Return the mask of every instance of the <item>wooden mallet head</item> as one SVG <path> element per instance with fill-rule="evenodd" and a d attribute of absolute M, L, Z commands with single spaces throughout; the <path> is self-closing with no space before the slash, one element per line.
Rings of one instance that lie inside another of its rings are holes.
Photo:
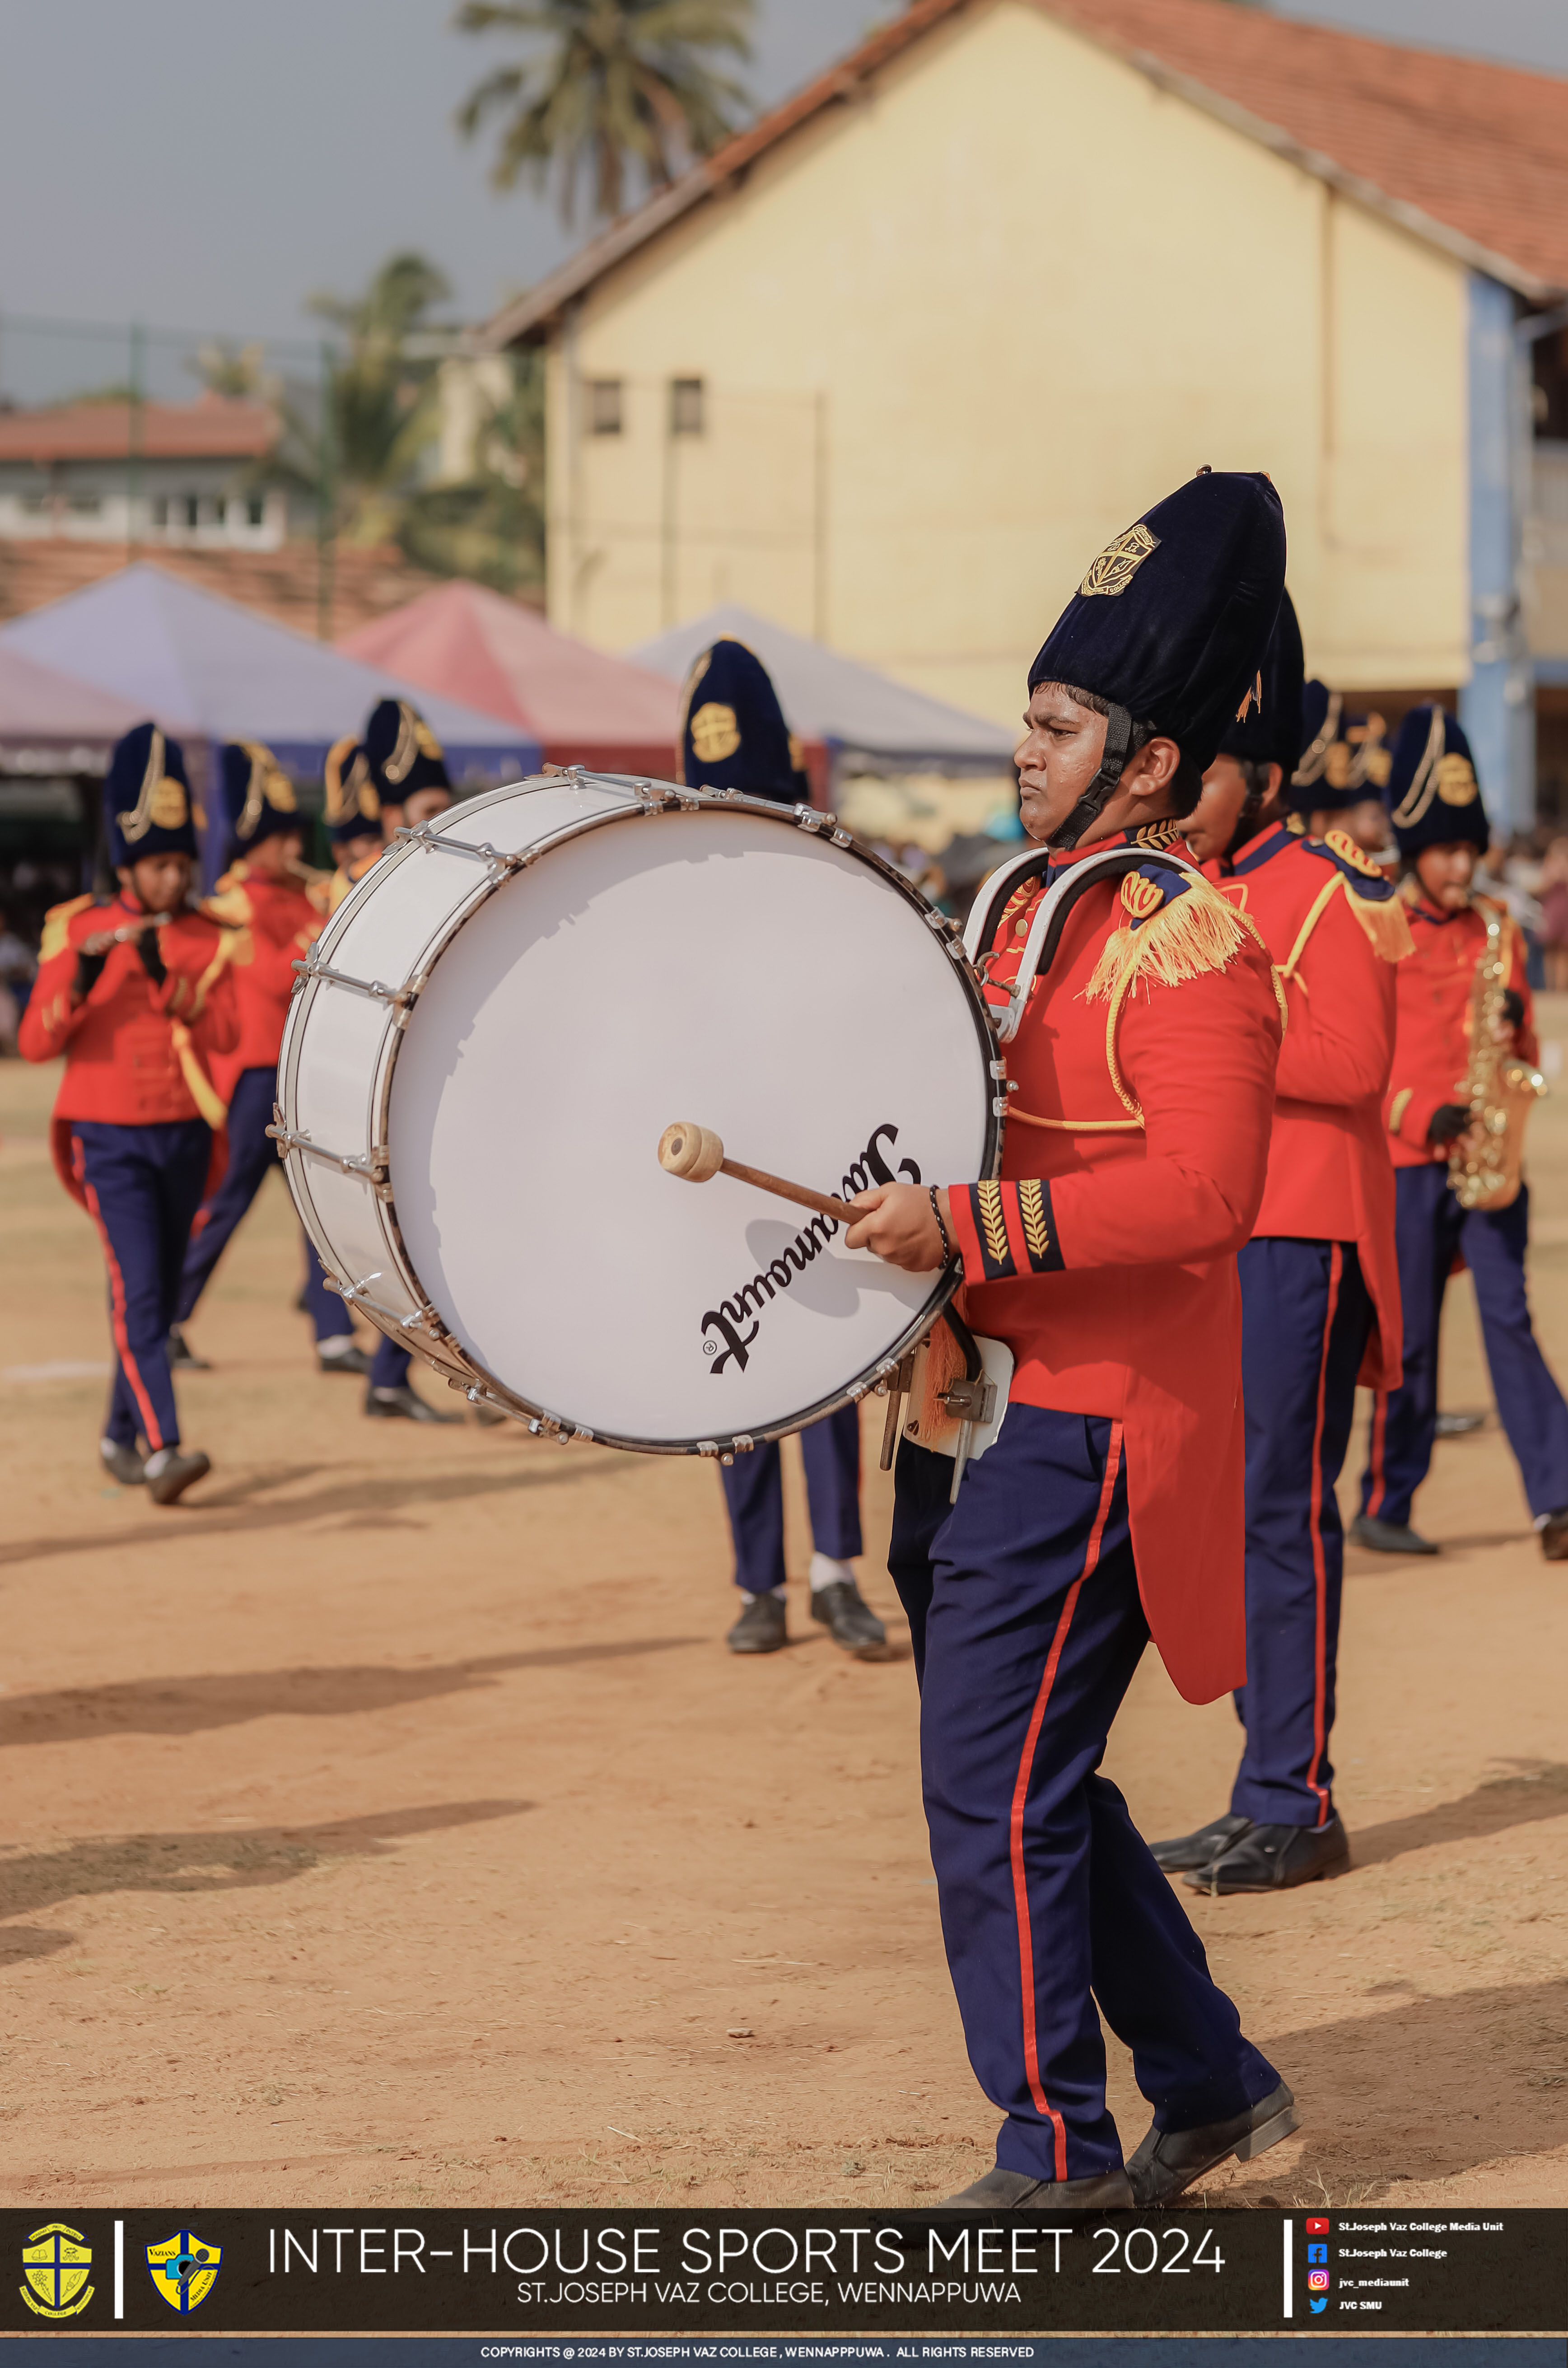
<path fill-rule="evenodd" d="M 725 1157 L 722 1141 L 715 1132 L 690 1121 L 676 1121 L 665 1129 L 658 1144 L 658 1162 L 665 1171 L 683 1179 L 700 1182 L 710 1180 L 720 1172 Z"/>

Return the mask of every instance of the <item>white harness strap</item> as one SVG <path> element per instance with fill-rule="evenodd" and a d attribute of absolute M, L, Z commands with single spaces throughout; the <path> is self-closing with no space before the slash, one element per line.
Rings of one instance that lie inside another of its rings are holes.
<path fill-rule="evenodd" d="M 1142 850 L 1123 845 L 1087 854 L 1072 864 L 1042 898 L 1035 911 L 1017 973 L 998 1023 L 998 1041 L 1008 1043 L 1016 1036 L 1028 994 L 1037 973 L 1046 939 L 1059 908 L 1088 881 L 1110 870 L 1122 874 L 1141 860 L 1154 860 L 1201 878 L 1198 865 L 1166 848 Z M 1009 881 L 1039 858 L 1037 849 L 1007 864 L 985 884 L 991 892 L 971 912 L 965 934 L 965 947 L 972 965 L 979 958 L 982 938 L 994 934 L 999 911 L 998 898 Z"/>

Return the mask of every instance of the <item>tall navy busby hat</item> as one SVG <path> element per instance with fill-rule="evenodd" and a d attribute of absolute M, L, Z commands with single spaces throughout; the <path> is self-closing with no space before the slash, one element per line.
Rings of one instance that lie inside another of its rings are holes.
<path fill-rule="evenodd" d="M 1030 690 L 1046 680 L 1098 694 L 1110 708 L 1101 771 L 1055 840 L 1070 847 L 1113 794 L 1129 753 L 1135 722 L 1174 740 L 1199 773 L 1211 764 L 1226 730 L 1256 690 L 1285 584 L 1286 538 L 1281 503 L 1267 475 L 1203 470 L 1121 533 L 1096 559 L 1034 661 L 1028 678 Z"/>
<path fill-rule="evenodd" d="M 293 787 L 267 746 L 258 742 L 227 743 L 221 751 L 222 797 L 225 815 L 234 843 L 241 854 L 271 836 L 303 830 Z"/>
<path fill-rule="evenodd" d="M 1298 813 L 1342 811 L 1370 799 L 1385 799 L 1392 760 L 1386 741 L 1386 724 L 1378 713 L 1358 716 L 1347 713 L 1343 697 L 1315 678 L 1304 687 L 1301 756 L 1291 780 L 1288 803 Z"/>
<path fill-rule="evenodd" d="M 366 725 L 362 745 L 372 780 L 383 804 L 398 804 L 418 789 L 451 790 L 441 745 L 416 709 L 408 701 L 385 699 L 373 709 Z"/>
<path fill-rule="evenodd" d="M 1244 701 L 1244 714 L 1228 723 L 1220 745 L 1220 753 L 1257 764 L 1278 764 L 1289 783 L 1300 757 L 1303 734 L 1302 714 L 1304 658 L 1301 633 L 1289 590 L 1283 591 L 1275 624 L 1255 686 L 1255 695 Z"/>
<path fill-rule="evenodd" d="M 356 838 L 381 837 L 381 801 L 373 782 L 365 752 L 356 734 L 347 734 L 329 750 L 324 768 L 325 803 L 324 822 L 333 844 L 339 847 Z"/>
<path fill-rule="evenodd" d="M 198 856 L 197 815 L 181 746 L 150 722 L 132 728 L 114 746 L 104 785 L 103 801 L 110 863 L 118 870 L 148 857 L 174 853 Z"/>
<path fill-rule="evenodd" d="M 789 730 L 771 677 L 755 653 L 736 639 L 722 636 L 697 658 L 684 685 L 680 713 L 680 780 L 684 785 L 733 789 L 744 794 L 790 803 L 809 802 L 809 791 L 798 746 Z"/>
<path fill-rule="evenodd" d="M 1401 854 L 1409 857 L 1433 845 L 1466 840 L 1484 853 L 1491 837 L 1468 739 L 1457 720 L 1437 704 L 1422 704 L 1404 715 L 1394 746 L 1388 788 L 1394 832 Z"/>

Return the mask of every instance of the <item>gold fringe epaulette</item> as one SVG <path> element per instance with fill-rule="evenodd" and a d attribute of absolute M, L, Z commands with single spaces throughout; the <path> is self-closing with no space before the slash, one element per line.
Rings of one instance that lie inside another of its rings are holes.
<path fill-rule="evenodd" d="M 1376 901 L 1359 895 L 1347 881 L 1346 890 L 1349 906 L 1379 958 L 1394 965 L 1415 951 L 1404 903 L 1397 896 Z"/>
<path fill-rule="evenodd" d="M 200 909 L 206 916 L 226 928 L 247 928 L 253 919 L 253 907 L 244 887 L 235 881 L 231 873 L 220 881 L 215 891 L 202 901 Z"/>
<path fill-rule="evenodd" d="M 66 950 L 69 943 L 69 923 L 74 916 L 93 904 L 96 900 L 89 893 L 49 909 L 44 918 L 39 959 L 41 965 Z"/>
<path fill-rule="evenodd" d="M 1130 919 L 1108 937 L 1083 995 L 1090 1002 L 1118 997 L 1139 980 L 1174 985 L 1224 968 L 1244 941 L 1247 932 L 1240 916 L 1206 880 L 1186 877 L 1185 891 L 1169 897 L 1161 910 L 1133 927 Z"/>

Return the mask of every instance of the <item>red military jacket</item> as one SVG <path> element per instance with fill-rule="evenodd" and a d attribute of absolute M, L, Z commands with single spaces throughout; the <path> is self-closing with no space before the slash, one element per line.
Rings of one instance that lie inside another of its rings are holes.
<path fill-rule="evenodd" d="M 54 909 L 46 916 L 39 973 L 19 1030 L 18 1050 L 32 1062 L 64 1055 L 65 1067 L 54 1109 L 53 1146 L 57 1167 L 70 1188 L 69 1123 L 83 1120 L 135 1125 L 202 1118 L 221 1129 L 227 1112 L 209 1072 L 211 1059 L 233 1049 L 240 1032 L 232 965 L 241 935 L 187 909 L 158 930 L 158 948 L 167 974 L 160 984 L 151 978 L 133 941 L 115 945 L 85 1000 L 74 1008 L 70 998 L 79 947 L 85 939 L 140 917 L 142 907 L 123 892 L 105 905 L 86 896 Z"/>
<path fill-rule="evenodd" d="M 1241 1306 L 1234 1254 L 1250 1235 L 1263 1190 L 1283 1009 L 1267 955 L 1253 930 L 1207 882 L 1162 860 L 1158 843 L 1137 873 L 1092 883 L 1070 911 L 1049 973 L 1035 980 L 1007 1059 L 1011 1097 L 1001 1182 L 953 1187 L 950 1195 L 970 1325 L 1009 1344 L 1016 1360 L 1013 1401 L 1120 1421 L 1140 1589 L 1152 1631 L 1172 1679 L 1187 1700 L 1204 1701 L 1244 1681 Z M 1015 977 L 1030 916 L 1043 889 L 1022 888 L 1004 913 L 987 965 L 991 1000 Z"/>
<path fill-rule="evenodd" d="M 1386 1392 L 1400 1385 L 1403 1334 L 1394 1225 L 1394 1185 L 1381 1111 L 1393 1056 L 1397 965 L 1415 952 L 1403 905 L 1377 868 L 1345 834 L 1331 830 L 1323 841 L 1304 839 L 1283 825 L 1272 825 L 1238 851 L 1218 886 L 1259 928 L 1286 988 L 1289 1025 L 1280 1054 L 1267 1183 L 1254 1234 L 1355 1243 L 1375 1315 L 1358 1377 L 1363 1385 Z"/>
<path fill-rule="evenodd" d="M 297 876 L 282 880 L 253 870 L 241 859 L 226 873 L 203 908 L 219 921 L 244 932 L 235 959 L 234 979 L 240 1030 L 234 1049 L 213 1063 L 214 1078 L 225 1100 L 231 1098 L 240 1075 L 247 1068 L 277 1066 L 289 1003 L 297 979 L 293 964 L 308 949 L 321 928 L 325 904 L 324 879 L 307 889 Z"/>
<path fill-rule="evenodd" d="M 1426 1139 L 1432 1118 L 1440 1105 L 1466 1102 L 1472 996 L 1476 966 L 1486 945 L 1486 913 L 1501 919 L 1506 963 L 1506 984 L 1523 999 L 1524 1016 L 1514 1039 L 1520 1056 L 1533 1064 L 1539 1057 L 1523 936 L 1505 906 L 1489 898 L 1475 897 L 1470 906 L 1451 914 L 1427 905 L 1412 875 L 1403 888 L 1415 945 L 1414 958 L 1399 968 L 1394 1058 L 1384 1104 L 1384 1121 L 1395 1167 L 1448 1162 L 1449 1145 L 1432 1146 Z"/>

